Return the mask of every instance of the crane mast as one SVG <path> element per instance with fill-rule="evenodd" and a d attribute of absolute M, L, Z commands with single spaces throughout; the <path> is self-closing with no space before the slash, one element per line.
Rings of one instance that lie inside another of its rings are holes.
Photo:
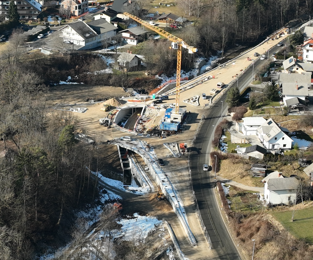
<path fill-rule="evenodd" d="M 173 49 L 177 49 L 177 56 L 176 87 L 175 108 L 175 114 L 179 114 L 180 89 L 181 69 L 182 52 L 182 48 L 188 49 L 188 53 L 193 53 L 197 52 L 197 48 L 190 46 L 183 41 L 182 39 L 175 36 L 166 31 L 143 20 L 133 15 L 126 12 L 122 13 L 140 24 L 145 27 L 153 31 L 166 38 L 170 41 L 172 42 L 172 47 Z"/>

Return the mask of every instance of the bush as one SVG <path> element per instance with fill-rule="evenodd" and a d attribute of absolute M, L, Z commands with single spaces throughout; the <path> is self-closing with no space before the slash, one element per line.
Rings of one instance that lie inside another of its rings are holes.
<path fill-rule="evenodd" d="M 232 118 L 235 121 L 240 121 L 244 116 L 244 114 L 249 110 L 246 107 L 242 106 L 238 107 L 236 107 L 232 109 L 233 113 L 234 111 L 235 113 Z"/>
<path fill-rule="evenodd" d="M 224 128 L 225 129 L 227 129 L 231 126 L 231 122 L 227 121 L 229 120 L 224 119 L 216 128 L 214 135 L 214 138 L 212 142 L 213 147 L 217 148 L 219 145 L 219 141 L 223 133 Z"/>

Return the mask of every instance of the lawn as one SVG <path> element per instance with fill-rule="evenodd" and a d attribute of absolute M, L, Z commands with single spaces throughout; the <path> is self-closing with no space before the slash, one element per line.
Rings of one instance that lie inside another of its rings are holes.
<path fill-rule="evenodd" d="M 237 147 L 237 146 L 244 147 L 248 147 L 252 145 L 248 143 L 249 144 L 243 143 L 244 144 L 239 144 L 231 143 L 231 136 L 230 132 L 227 131 L 225 135 L 227 137 L 223 141 L 227 143 L 227 151 L 230 152 L 234 151 Z"/>
<path fill-rule="evenodd" d="M 300 210 L 296 210 L 294 213 L 294 220 L 295 221 L 291 222 L 292 215 L 292 211 L 278 212 L 273 212 L 272 214 L 289 232 L 297 238 L 302 239 L 311 244 L 313 244 L 313 207 L 309 208 L 308 208 Z"/>

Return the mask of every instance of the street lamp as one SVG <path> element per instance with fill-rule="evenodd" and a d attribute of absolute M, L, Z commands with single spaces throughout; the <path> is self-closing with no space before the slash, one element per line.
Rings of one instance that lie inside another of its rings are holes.
<path fill-rule="evenodd" d="M 221 101 L 222 105 L 221 116 L 222 118 L 223 106 L 223 101 Z"/>
<path fill-rule="evenodd" d="M 217 155 L 216 154 L 214 155 L 215 159 L 215 181 L 216 179 L 216 174 L 217 160 Z"/>
<path fill-rule="evenodd" d="M 254 255 L 255 245 L 255 239 L 252 239 L 253 245 L 252 258 L 252 260 L 254 259 Z"/>

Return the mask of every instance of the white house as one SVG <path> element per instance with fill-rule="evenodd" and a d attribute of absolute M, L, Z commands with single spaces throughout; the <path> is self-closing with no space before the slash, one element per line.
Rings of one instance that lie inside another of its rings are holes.
<path fill-rule="evenodd" d="M 296 204 L 298 181 L 296 178 L 285 178 L 278 172 L 273 172 L 263 179 L 262 181 L 264 184 L 264 200 L 266 204 L 270 204 L 275 205 L 283 204 L 287 205 L 292 204 Z"/>
<path fill-rule="evenodd" d="M 78 49 L 89 49 L 97 47 L 102 45 L 106 40 L 110 40 L 116 33 L 117 28 L 108 22 L 104 19 L 100 19 L 92 21 L 88 24 L 82 21 L 74 22 L 76 23 L 71 23 L 65 26 L 61 29 L 63 41 L 67 41 L 72 43 L 78 46 Z"/>
<path fill-rule="evenodd" d="M 293 140 L 286 134 L 284 132 L 274 121 L 274 120 L 270 118 L 263 124 L 257 129 L 257 135 L 259 139 L 267 150 L 285 149 L 291 149 Z"/>
<path fill-rule="evenodd" d="M 298 98 L 304 101 L 306 101 L 307 98 L 309 94 L 309 88 L 311 85 L 311 73 L 309 73 L 305 72 L 300 74 L 296 73 L 287 74 L 285 73 L 281 73 L 279 79 L 280 84 L 281 82 L 282 88 L 282 93 L 284 103 L 287 107 L 286 100 L 294 98 Z"/>
<path fill-rule="evenodd" d="M 118 57 L 117 61 L 119 66 L 122 67 L 129 69 L 131 68 L 140 66 L 141 62 L 141 59 L 136 55 L 131 53 L 125 52 Z"/>
<path fill-rule="evenodd" d="M 104 19 L 109 23 L 111 23 L 113 19 L 117 17 L 117 12 L 115 10 L 111 9 L 107 9 L 101 13 L 96 14 L 92 17 L 94 17 L 94 20 L 103 19 Z"/>
<path fill-rule="evenodd" d="M 267 121 L 262 117 L 246 117 L 244 118 L 243 119 L 243 123 L 241 123 L 240 128 L 240 132 L 241 130 L 244 135 L 256 135 L 256 132 L 259 127 Z"/>
<path fill-rule="evenodd" d="M 140 42 L 145 40 L 146 38 L 147 31 L 143 29 L 142 28 L 137 26 L 138 27 L 132 27 L 121 31 L 122 35 L 122 37 L 127 43 L 132 45 L 136 45 Z"/>
<path fill-rule="evenodd" d="M 307 62 L 301 62 L 296 59 L 292 56 L 284 61 L 283 64 L 283 69 L 282 73 L 297 73 L 301 74 L 307 72 L 311 73 L 312 76 L 313 68 L 313 63 Z"/>
<path fill-rule="evenodd" d="M 308 39 L 308 40 L 304 42 L 301 46 L 301 51 L 299 53 L 298 57 L 299 59 L 304 61 L 305 62 L 313 62 L 313 39 Z"/>

